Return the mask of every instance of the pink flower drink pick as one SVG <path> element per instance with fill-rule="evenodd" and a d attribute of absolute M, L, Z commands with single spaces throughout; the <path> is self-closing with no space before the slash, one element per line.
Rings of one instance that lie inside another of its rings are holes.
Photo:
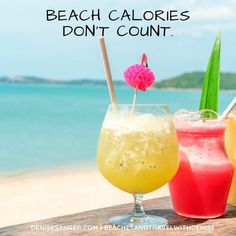
<path fill-rule="evenodd" d="M 132 108 L 131 113 L 133 113 L 136 100 L 137 94 L 138 89 L 142 91 L 146 91 L 146 89 L 152 85 L 155 79 L 154 73 L 148 67 L 147 58 L 146 54 L 143 54 L 142 57 L 141 64 L 136 64 L 129 67 L 124 71 L 124 77 L 126 81 L 131 87 L 135 89 L 135 91 Z"/>
<path fill-rule="evenodd" d="M 129 85 L 135 89 L 140 89 L 138 90 L 146 91 L 146 89 L 152 85 L 155 79 L 154 73 L 147 67 L 147 58 L 145 54 L 143 54 L 142 57 L 142 64 L 136 64 L 129 67 L 124 71 L 124 77 L 126 81 Z"/>

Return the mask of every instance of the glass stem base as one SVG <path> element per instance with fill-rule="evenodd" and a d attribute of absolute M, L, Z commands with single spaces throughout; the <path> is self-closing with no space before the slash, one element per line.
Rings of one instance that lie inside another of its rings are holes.
<path fill-rule="evenodd" d="M 140 218 L 134 217 L 133 214 L 129 214 L 125 215 L 121 215 L 113 217 L 109 220 L 109 224 L 110 223 L 117 226 L 119 228 L 128 229 L 147 230 L 152 230 L 159 229 L 162 227 L 163 227 L 168 224 L 168 221 L 164 218 L 158 216 L 150 215 L 145 215 L 144 217 Z"/>
<path fill-rule="evenodd" d="M 168 221 L 164 218 L 158 216 L 150 215 L 146 215 L 142 204 L 143 196 L 142 194 L 134 194 L 134 206 L 133 213 L 131 214 L 122 215 L 113 217 L 109 220 L 110 223 L 115 225 L 119 228 L 136 229 L 144 230 L 157 229 L 158 227 L 162 227 L 168 224 Z"/>

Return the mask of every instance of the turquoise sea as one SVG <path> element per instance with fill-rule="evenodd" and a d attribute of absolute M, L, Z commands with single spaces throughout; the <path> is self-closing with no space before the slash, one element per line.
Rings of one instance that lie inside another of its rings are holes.
<path fill-rule="evenodd" d="M 21 171 L 31 171 L 41 169 L 46 169 L 54 167 L 69 166 L 95 165 L 96 151 L 96 146 L 100 128 L 109 102 L 109 98 L 107 88 L 103 87 L 50 86 L 28 85 L 2 85 L 0 87 L 0 173 L 13 173 Z M 200 98 L 200 91 L 176 91 L 150 90 L 146 92 L 139 92 L 137 103 L 167 103 L 170 107 L 171 113 L 181 108 L 197 110 Z M 133 96 L 133 90 L 126 88 L 120 88 L 116 90 L 119 103 L 131 103 Z M 220 99 L 220 111 L 222 111 L 232 99 L 235 95 L 235 92 L 221 92 Z"/>

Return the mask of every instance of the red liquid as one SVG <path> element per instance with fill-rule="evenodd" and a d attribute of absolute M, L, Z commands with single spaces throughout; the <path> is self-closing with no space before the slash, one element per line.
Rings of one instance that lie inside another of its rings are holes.
<path fill-rule="evenodd" d="M 176 175 L 169 184 L 173 205 L 177 214 L 188 217 L 197 218 L 214 218 L 223 215 L 225 210 L 227 199 L 234 170 L 225 153 L 224 142 L 224 133 L 225 129 L 224 125 L 204 124 L 201 121 L 201 126 L 189 126 L 182 128 L 177 126 L 177 133 L 180 149 L 180 166 Z"/>

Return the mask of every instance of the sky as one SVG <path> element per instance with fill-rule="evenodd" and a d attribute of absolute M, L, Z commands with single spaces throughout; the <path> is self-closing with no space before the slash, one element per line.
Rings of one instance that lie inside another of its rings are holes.
<path fill-rule="evenodd" d="M 112 73 L 114 79 L 122 79 L 123 71 L 132 64 L 140 63 L 140 59 L 143 52 L 147 54 L 150 68 L 154 71 L 157 80 L 161 80 L 187 72 L 205 70 L 217 32 L 222 29 L 222 42 L 221 71 L 236 72 L 236 62 L 235 58 L 236 52 L 235 42 L 236 34 L 236 0 L 157 0 L 121 0 L 117 1 L 111 0 L 42 0 L 38 1 L 26 0 L 8 0 L 0 2 L 0 28 L 1 32 L 0 49 L 1 58 L 0 63 L 0 76 L 16 76 L 27 75 L 62 80 L 87 78 L 104 79 L 104 70 L 98 44 L 98 37 L 79 37 L 71 34 L 66 37 L 61 36 L 63 25 L 70 25 L 74 27 L 86 24 L 90 25 L 97 24 L 111 27 L 105 36 Z M 189 11 L 190 19 L 186 21 L 176 21 L 164 23 L 160 21 L 137 22 L 121 21 L 112 22 L 106 19 L 107 12 L 117 9 L 117 15 L 121 15 L 124 8 L 130 12 L 133 8 L 137 16 L 141 16 L 144 11 L 167 10 Z M 79 21 L 46 21 L 46 9 L 65 10 L 69 14 L 72 9 L 78 12 L 85 9 L 89 11 L 93 9 L 100 9 L 102 18 L 100 22 L 96 21 L 83 22 Z M 139 27 L 151 25 L 171 26 L 171 36 L 161 37 L 117 37 L 116 28 L 124 24 L 127 30 L 132 25 Z"/>

